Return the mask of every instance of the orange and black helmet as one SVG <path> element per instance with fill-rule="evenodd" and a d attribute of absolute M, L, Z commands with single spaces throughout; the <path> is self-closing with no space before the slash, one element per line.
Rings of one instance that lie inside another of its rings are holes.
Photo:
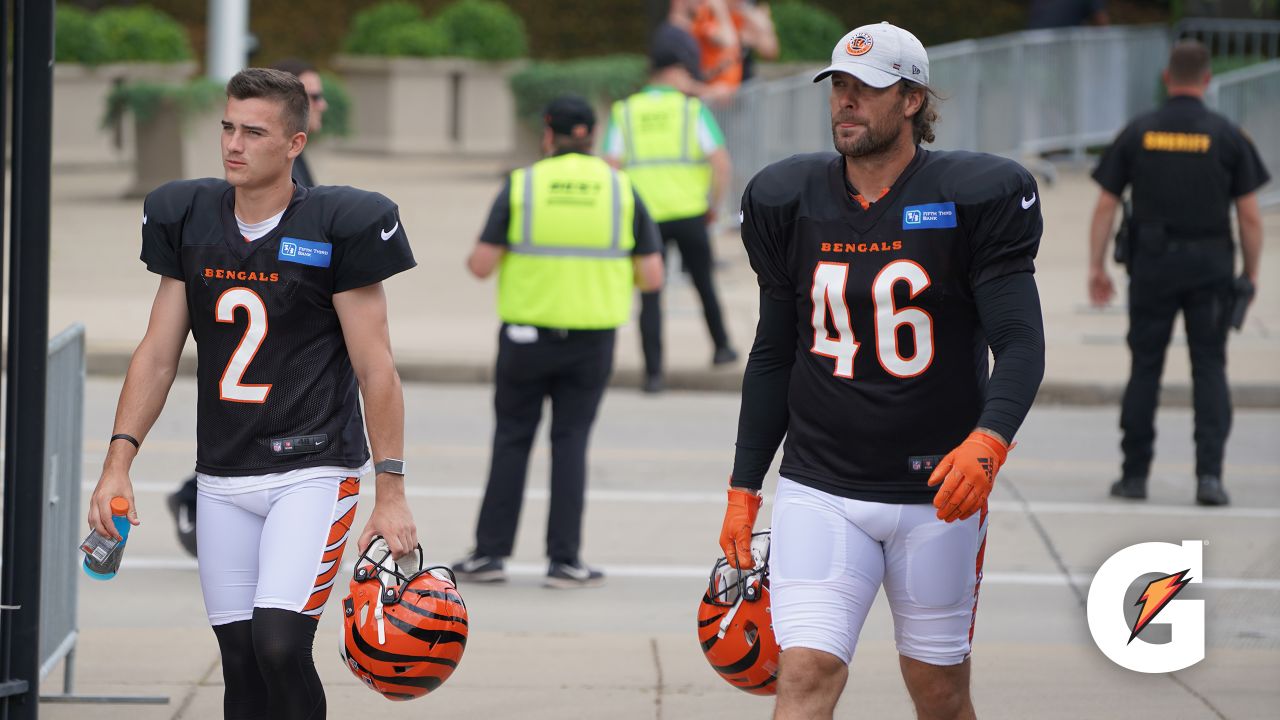
<path fill-rule="evenodd" d="M 450 677 L 462 657 L 468 635 L 468 615 L 451 570 L 444 566 L 423 567 L 421 546 L 417 548 L 418 570 L 407 576 L 391 559 L 390 549 L 381 537 L 376 537 L 357 560 L 348 596 L 343 600 L 344 630 L 340 654 L 348 668 L 369 687 L 391 700 L 407 700 L 420 697 L 436 689 Z"/>
<path fill-rule="evenodd" d="M 768 550 L 769 534 L 766 530 L 753 536 L 752 552 L 757 564 L 753 569 L 742 571 L 732 567 L 723 556 L 714 565 L 707 589 L 702 598 L 698 613 L 698 636 L 703 652 L 714 670 L 730 684 L 746 692 L 758 695 L 775 695 L 780 651 L 772 627 L 768 575 Z"/>

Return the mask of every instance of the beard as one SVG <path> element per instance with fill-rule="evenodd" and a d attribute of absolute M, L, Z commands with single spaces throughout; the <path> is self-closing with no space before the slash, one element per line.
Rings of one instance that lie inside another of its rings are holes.
<path fill-rule="evenodd" d="M 835 149 L 846 158 L 864 158 L 885 154 L 896 145 L 903 130 L 898 122 L 905 100 L 900 100 L 894 107 L 892 111 L 882 118 L 872 118 L 863 124 L 864 132 L 856 138 L 842 138 L 839 133 L 838 124 L 846 122 L 855 122 L 854 118 L 839 116 L 832 118 L 832 136 Z"/>

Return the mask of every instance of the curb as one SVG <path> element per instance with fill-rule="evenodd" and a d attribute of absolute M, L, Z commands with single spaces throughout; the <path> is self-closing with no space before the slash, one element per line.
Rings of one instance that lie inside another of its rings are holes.
<path fill-rule="evenodd" d="M 1037 404 L 1085 406 L 1120 406 L 1124 384 L 1115 384 L 1046 380 L 1041 385 L 1036 400 Z M 397 366 L 403 382 L 453 384 L 489 384 L 492 380 L 492 364 L 402 361 Z M 742 373 L 740 367 L 715 370 L 675 369 L 668 372 L 665 380 L 668 390 L 710 392 L 740 392 Z M 1280 385 L 1254 384 L 1236 385 L 1231 387 L 1233 406 L 1238 409 L 1280 409 Z M 124 377 L 132 354 L 126 352 L 91 350 L 86 353 L 86 374 L 97 377 Z M 1159 405 L 1163 407 L 1189 408 L 1192 404 L 1191 388 L 1186 384 L 1163 386 Z M 638 368 L 616 368 L 609 386 L 635 389 L 640 387 L 642 375 Z M 184 356 L 179 363 L 178 376 L 194 377 L 196 366 L 194 357 Z"/>

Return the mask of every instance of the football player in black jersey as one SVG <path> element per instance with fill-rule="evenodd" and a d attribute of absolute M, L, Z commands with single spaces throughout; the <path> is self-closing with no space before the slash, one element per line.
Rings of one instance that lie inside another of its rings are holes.
<path fill-rule="evenodd" d="M 782 651 L 775 718 L 830 718 L 844 685 L 862 624 L 881 585 L 894 617 L 901 669 L 919 718 L 974 718 L 969 692 L 969 657 L 985 541 L 987 499 L 1014 435 L 1027 413 L 1043 374 L 1044 339 L 1033 265 L 1042 229 L 1038 192 L 1033 176 L 1011 160 L 968 152 L 927 152 L 919 143 L 933 141 L 933 111 L 925 49 L 911 33 L 886 23 L 860 27 L 844 37 L 816 81 L 829 77 L 833 141 L 838 152 L 798 156 L 768 166 L 749 183 L 742 200 L 742 238 L 760 285 L 760 321 L 745 374 L 736 452 L 720 546 L 735 565 L 750 565 L 750 541 L 764 476 L 784 435 L 785 443 L 772 518 L 770 576 L 773 626 Z M 995 354 L 994 370 L 988 370 L 988 349 Z"/>
<path fill-rule="evenodd" d="M 370 444 L 377 462 L 375 505 L 358 544 L 363 548 L 374 535 L 384 535 L 397 558 L 413 551 L 417 533 L 403 490 L 403 396 L 391 352 L 383 280 L 415 265 L 395 203 L 380 195 L 347 187 L 300 187 L 291 178 L 291 166 L 307 142 L 308 97 L 298 78 L 278 70 L 248 69 L 230 80 L 221 136 L 225 178 L 172 182 L 154 190 L 143 203 L 141 260 L 161 277 L 147 330 L 132 359 L 121 394 L 103 472 L 90 502 L 89 523 L 100 534 L 116 538 L 107 505 L 115 495 L 129 499 L 131 523 L 138 522 L 129 472 L 132 461 L 165 403 L 188 332 L 196 339 L 198 365 L 197 446 L 199 565 L 206 610 L 220 644 L 225 685 L 224 710 L 228 718 L 323 718 L 326 700 L 311 655 L 315 628 L 341 564 L 342 551 L 354 518 L 360 477 L 370 470 Z M 361 417 L 360 395 L 369 419 Z"/>

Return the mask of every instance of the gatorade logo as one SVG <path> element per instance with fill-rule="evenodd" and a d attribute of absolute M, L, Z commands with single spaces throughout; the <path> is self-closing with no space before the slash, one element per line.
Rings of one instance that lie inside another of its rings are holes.
<path fill-rule="evenodd" d="M 1142 543 L 1128 547 L 1112 555 L 1098 570 L 1089 589 L 1087 604 L 1087 620 L 1094 641 L 1106 656 L 1118 665 L 1138 672 L 1151 673 L 1175 672 L 1197 663 L 1205 658 L 1205 601 L 1197 599 L 1175 599 L 1188 583 L 1201 583 L 1203 579 L 1203 542 L 1188 540 L 1179 545 L 1159 542 Z M 1160 576 L 1143 585 L 1133 605 L 1140 610 L 1131 625 L 1125 617 L 1126 594 L 1138 579 L 1150 575 Z M 1169 643 L 1150 643 L 1139 635 L 1152 624 L 1169 626 Z"/>

